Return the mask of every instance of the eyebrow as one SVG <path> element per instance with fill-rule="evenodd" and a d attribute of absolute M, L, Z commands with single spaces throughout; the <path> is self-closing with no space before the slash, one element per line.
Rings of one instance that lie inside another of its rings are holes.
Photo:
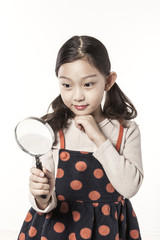
<path fill-rule="evenodd" d="M 84 79 L 95 77 L 98 75 L 94 74 L 90 74 L 92 75 L 88 75 L 81 78 L 81 79 L 85 80 Z M 69 80 L 71 80 L 73 79 L 63 76 L 58 77 L 61 78 Z"/>

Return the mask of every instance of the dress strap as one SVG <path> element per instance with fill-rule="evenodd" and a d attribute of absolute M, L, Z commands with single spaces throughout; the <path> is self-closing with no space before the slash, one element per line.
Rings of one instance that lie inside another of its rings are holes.
<path fill-rule="evenodd" d="M 119 134 L 116 146 L 117 151 L 119 152 L 122 140 L 123 134 L 124 129 L 122 125 L 120 124 L 119 130 Z M 65 147 L 65 142 L 64 135 L 62 130 L 59 130 L 60 144 L 60 149 L 64 149 Z"/>
<path fill-rule="evenodd" d="M 120 124 L 119 130 L 119 134 L 116 146 L 117 151 L 119 152 L 122 140 L 123 134 L 124 129 L 122 125 Z"/>
<path fill-rule="evenodd" d="M 64 135 L 62 130 L 59 130 L 60 144 L 60 149 L 64 149 L 65 147 L 65 142 Z"/>

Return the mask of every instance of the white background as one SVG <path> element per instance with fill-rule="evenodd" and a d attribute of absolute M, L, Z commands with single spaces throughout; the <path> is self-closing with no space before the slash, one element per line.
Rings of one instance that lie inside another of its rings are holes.
<path fill-rule="evenodd" d="M 104 43 L 108 50 L 113 70 L 117 72 L 118 77 L 117 82 L 121 88 L 133 102 L 138 110 L 139 114 L 136 121 L 139 125 L 141 131 L 143 160 L 145 177 L 143 184 L 137 195 L 133 197 L 131 201 L 137 214 L 142 233 L 160 233 L 160 183 L 160 148 L 159 144 L 160 132 L 160 116 L 159 112 L 160 92 L 160 0 L 92 0 L 83 0 L 79 1 L 73 0 L 45 0 L 0 0 L 0 7 L 0 117 L 0 139 L 1 144 L 0 151 L 0 229 L 11 229 L 19 231 L 25 216 L 30 207 L 28 199 L 28 185 L 31 163 L 31 157 L 20 150 L 17 145 L 14 138 L 14 127 L 22 119 L 29 116 L 35 116 L 39 117 L 46 113 L 49 103 L 59 94 L 58 83 L 54 71 L 56 57 L 59 49 L 64 42 L 74 35 L 90 35 L 96 37 Z"/>

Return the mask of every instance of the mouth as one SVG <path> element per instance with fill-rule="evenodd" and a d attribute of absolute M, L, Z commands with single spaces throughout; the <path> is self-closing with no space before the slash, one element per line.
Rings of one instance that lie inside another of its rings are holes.
<path fill-rule="evenodd" d="M 82 110 L 86 109 L 88 105 L 74 105 L 75 109 L 78 110 Z"/>

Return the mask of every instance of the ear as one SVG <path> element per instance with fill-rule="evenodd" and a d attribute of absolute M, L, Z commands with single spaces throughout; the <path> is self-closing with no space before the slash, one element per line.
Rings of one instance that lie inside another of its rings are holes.
<path fill-rule="evenodd" d="M 109 91 L 114 84 L 117 78 L 117 74 L 115 72 L 111 72 L 107 77 L 106 79 L 105 90 L 105 91 Z"/>

